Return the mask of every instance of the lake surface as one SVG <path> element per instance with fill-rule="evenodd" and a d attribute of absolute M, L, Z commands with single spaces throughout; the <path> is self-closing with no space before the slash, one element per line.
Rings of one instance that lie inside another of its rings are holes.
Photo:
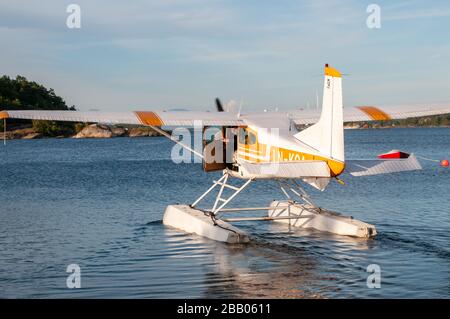
<path fill-rule="evenodd" d="M 147 138 L 14 140 L 0 147 L 0 298 L 194 298 L 285 297 L 342 298 L 355 297 L 422 298 L 441 297 L 450 298 L 450 170 L 429 161 L 421 161 L 424 169 L 420 171 L 365 177 L 341 176 L 347 185 L 341 185 L 333 181 L 324 193 L 306 186 L 313 199 L 322 206 L 376 225 L 379 235 L 372 240 L 361 240 L 302 230 L 289 231 L 286 225 L 263 222 L 241 223 L 237 225 L 253 235 L 253 243 L 246 245 L 227 245 L 177 231 L 162 224 L 162 216 L 166 205 L 176 203 L 191 203 L 209 187 L 210 181 L 219 174 L 204 174 L 199 164 L 175 164 L 170 160 L 171 142 L 163 138 Z M 346 158 L 370 158 L 395 148 L 436 159 L 450 158 L 450 129 L 446 128 L 417 129 L 346 130 Z M 258 181 L 239 196 L 251 205 L 266 205 L 274 198 L 282 199 L 282 195 L 272 182 Z M 81 269 L 81 289 L 67 289 L 66 266 L 77 263 Z M 369 264 L 378 264 L 381 269 L 381 288 L 369 289 L 366 284 Z"/>

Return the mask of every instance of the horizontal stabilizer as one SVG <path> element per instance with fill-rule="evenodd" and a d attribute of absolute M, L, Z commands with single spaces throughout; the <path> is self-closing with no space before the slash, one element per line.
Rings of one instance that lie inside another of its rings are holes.
<path fill-rule="evenodd" d="M 354 176 L 364 176 L 375 175 L 407 171 L 418 170 L 423 169 L 414 154 L 411 154 L 408 158 L 392 159 L 361 160 L 346 160 L 346 172 L 347 172 Z"/>

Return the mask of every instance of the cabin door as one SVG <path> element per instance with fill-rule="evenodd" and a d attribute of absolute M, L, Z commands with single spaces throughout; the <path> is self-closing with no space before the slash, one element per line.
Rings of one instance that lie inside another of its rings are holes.
<path fill-rule="evenodd" d="M 204 127 L 203 132 L 203 169 L 208 172 L 213 171 L 222 170 L 228 167 L 231 162 L 231 158 L 230 153 L 227 157 L 227 148 L 233 147 L 228 152 L 234 153 L 234 148 L 233 143 L 229 143 L 230 137 L 230 128 L 223 127 L 219 128 L 213 127 Z M 233 137 L 230 138 L 235 142 L 234 141 Z"/>

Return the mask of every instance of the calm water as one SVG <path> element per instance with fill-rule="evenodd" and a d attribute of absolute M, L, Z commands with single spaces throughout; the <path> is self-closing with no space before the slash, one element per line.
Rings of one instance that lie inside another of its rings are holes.
<path fill-rule="evenodd" d="M 307 187 L 315 201 L 324 206 L 376 225 L 380 235 L 371 240 L 359 240 L 299 230 L 289 232 L 287 226 L 261 222 L 239 225 L 253 235 L 254 243 L 243 246 L 231 246 L 173 230 L 162 225 L 161 219 L 166 205 L 172 203 L 190 203 L 207 188 L 212 176 L 203 173 L 199 164 L 176 165 L 170 161 L 171 142 L 163 138 L 119 138 L 99 140 L 54 139 L 9 141 L 6 147 L 0 146 L 0 297 L 62 298 L 71 297 L 142 298 L 267 297 L 426 297 L 450 297 L 450 171 L 433 162 L 422 162 L 424 171 L 360 178 L 343 175 L 346 187 L 333 182 L 324 194 Z M 346 130 L 347 158 L 368 158 L 395 148 L 438 159 L 450 158 L 450 129 Z M 281 193 L 269 182 L 255 182 L 242 196 L 251 205 L 266 205 L 272 198 L 281 198 Z M 66 289 L 66 267 L 74 262 L 81 267 L 81 289 Z M 366 285 L 368 264 L 379 264 L 382 280 L 380 289 L 368 289 Z"/>

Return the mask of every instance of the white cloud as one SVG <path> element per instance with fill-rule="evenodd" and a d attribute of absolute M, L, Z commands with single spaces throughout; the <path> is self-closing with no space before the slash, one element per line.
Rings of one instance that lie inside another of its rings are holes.
<path fill-rule="evenodd" d="M 442 80 L 437 70 L 450 67 L 447 57 L 449 50 L 441 43 L 432 43 L 433 35 L 421 34 L 414 24 L 409 28 L 400 28 L 387 24 L 377 31 L 368 30 L 365 23 L 367 17 L 366 4 L 356 1 L 286 1 L 281 3 L 268 1 L 198 0 L 136 0 L 128 2 L 105 0 L 49 0 L 45 1 L 3 0 L 0 4 L 0 36 L 6 44 L 0 51 L 0 69 L 9 75 L 22 74 L 54 88 L 71 103 L 83 108 L 118 109 L 159 105 L 167 107 L 195 107 L 208 106 L 216 95 L 239 99 L 243 96 L 249 107 L 277 106 L 281 108 L 315 102 L 315 89 L 321 87 L 322 63 L 330 62 L 353 76 L 345 79 L 346 101 L 366 99 L 396 99 L 407 98 L 406 91 L 398 90 L 395 97 L 390 89 L 400 78 L 390 75 L 407 71 L 420 82 L 426 82 L 426 91 L 415 92 L 430 97 L 438 93 L 432 86 Z M 427 2 L 382 4 L 382 19 L 387 21 L 446 16 L 450 13 L 448 8 L 418 10 Z M 82 30 L 70 30 L 65 27 L 66 6 L 73 2 L 80 4 L 82 12 Z M 436 26 L 433 19 L 426 19 L 426 26 Z M 426 74 L 426 78 L 420 78 L 417 74 Z"/>

